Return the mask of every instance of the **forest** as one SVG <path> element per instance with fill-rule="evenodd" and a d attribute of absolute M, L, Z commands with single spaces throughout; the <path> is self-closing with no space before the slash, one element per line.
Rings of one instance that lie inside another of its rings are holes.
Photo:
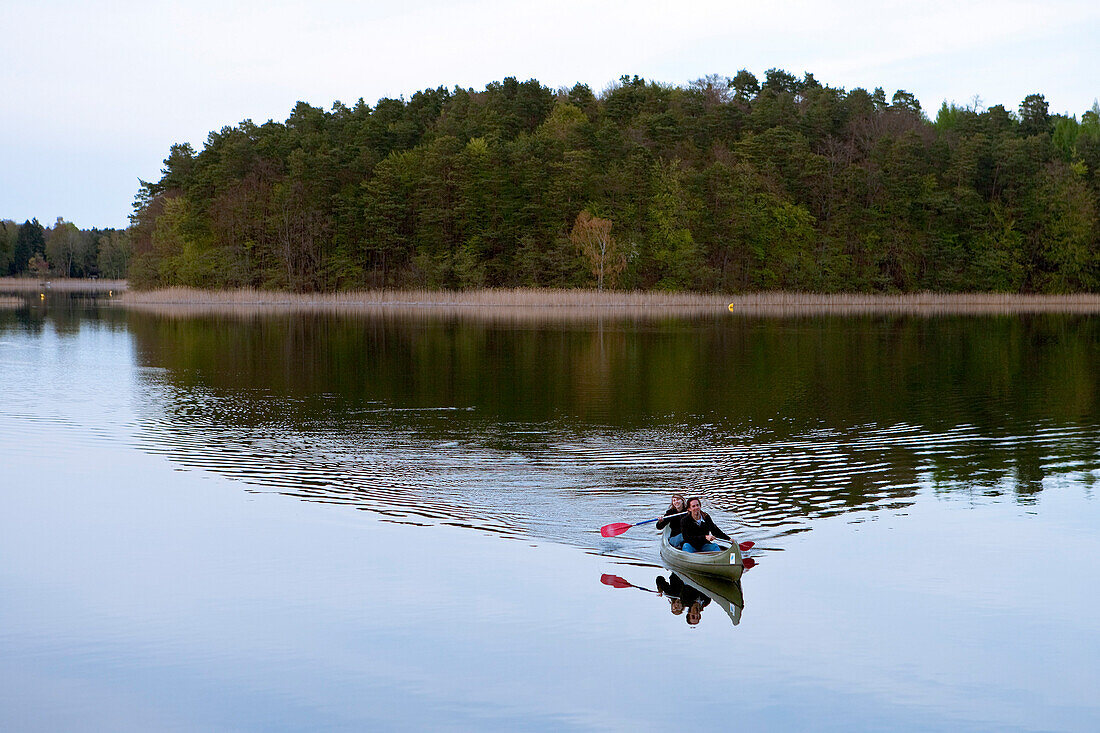
<path fill-rule="evenodd" d="M 128 230 L 106 229 L 83 230 L 59 216 L 52 227 L 43 227 L 36 218 L 19 224 L 11 220 L 0 220 L 0 276 L 36 276 L 40 278 L 55 276 L 76 278 L 99 277 L 117 279 L 126 278 L 132 253 Z"/>
<path fill-rule="evenodd" d="M 744 69 L 732 77 L 712 75 L 679 87 L 625 75 L 597 94 L 584 84 L 558 90 L 510 77 L 479 90 L 441 87 L 370 105 L 334 103 L 329 111 L 299 101 L 285 122 L 245 122 L 210 133 L 201 152 L 186 143 L 171 146 L 159 182 L 141 182 L 128 235 L 132 286 L 254 287 L 305 292 L 377 288 L 582 287 L 740 292 L 775 290 L 830 292 L 988 291 L 1030 293 L 1091 292 L 1100 287 L 1100 105 L 1077 115 L 1051 114 L 1043 94 L 1029 94 L 1015 110 L 944 102 L 932 119 L 909 92 L 838 88 L 773 68 L 761 80 Z"/>

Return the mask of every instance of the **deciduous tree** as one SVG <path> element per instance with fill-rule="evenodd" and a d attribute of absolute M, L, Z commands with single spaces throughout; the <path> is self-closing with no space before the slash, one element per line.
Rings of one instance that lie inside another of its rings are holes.
<path fill-rule="evenodd" d="M 85 240 L 78 228 L 72 223 L 58 217 L 54 225 L 48 232 L 46 240 L 45 252 L 47 260 L 52 264 L 57 271 L 67 277 L 72 277 L 74 273 L 74 263 L 82 263 L 86 253 Z"/>
<path fill-rule="evenodd" d="M 614 286 L 615 278 L 626 266 L 626 258 L 615 239 L 611 234 L 612 220 L 597 218 L 586 209 L 579 213 L 570 234 L 570 239 L 586 258 L 597 281 L 597 289 L 602 290 L 606 278 L 610 286 Z"/>

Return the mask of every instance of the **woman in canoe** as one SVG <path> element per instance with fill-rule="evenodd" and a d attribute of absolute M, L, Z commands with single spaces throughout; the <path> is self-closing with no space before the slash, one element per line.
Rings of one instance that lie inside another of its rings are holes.
<path fill-rule="evenodd" d="M 686 509 L 685 501 L 683 496 L 679 494 L 673 494 L 669 508 L 665 512 L 663 517 L 657 521 L 656 526 L 657 530 L 663 530 L 664 527 L 671 524 L 670 543 L 673 547 L 680 548 L 683 542 L 683 538 L 681 528 L 681 522 Z"/>
<path fill-rule="evenodd" d="M 680 530 L 683 536 L 683 544 L 681 549 L 687 552 L 716 552 L 722 549 L 714 542 L 715 538 L 721 538 L 730 541 L 729 536 L 716 526 L 709 515 L 701 510 L 701 500 L 697 497 L 693 497 L 688 500 L 688 514 L 681 518 Z"/>

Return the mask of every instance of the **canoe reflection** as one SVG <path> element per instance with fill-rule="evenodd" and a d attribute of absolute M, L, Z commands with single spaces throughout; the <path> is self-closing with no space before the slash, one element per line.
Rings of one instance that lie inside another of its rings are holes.
<path fill-rule="evenodd" d="M 617 588 L 633 588 L 655 594 L 666 599 L 673 615 L 684 616 L 687 623 L 693 626 L 700 623 L 704 610 L 714 605 L 724 610 L 734 625 L 738 625 L 744 604 L 743 594 L 740 582 L 723 578 L 669 570 L 669 577 L 658 576 L 656 580 L 656 590 L 635 585 L 616 575 L 606 574 L 601 575 L 601 583 Z"/>
<path fill-rule="evenodd" d="M 666 598 L 670 605 L 670 611 L 675 615 L 684 615 L 687 623 L 694 626 L 700 622 L 704 610 L 714 605 L 725 611 L 734 625 L 739 623 L 744 603 L 743 592 L 740 582 L 717 577 L 670 570 L 668 579 L 658 575 L 656 582 L 658 593 Z"/>

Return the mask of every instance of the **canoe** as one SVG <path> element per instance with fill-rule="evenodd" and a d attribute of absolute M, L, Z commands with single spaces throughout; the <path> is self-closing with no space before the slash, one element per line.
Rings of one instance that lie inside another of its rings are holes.
<path fill-rule="evenodd" d="M 744 568 L 741 552 L 735 542 L 727 549 L 717 552 L 706 552 L 690 553 L 675 548 L 669 543 L 671 526 L 667 526 L 662 530 L 660 552 L 661 558 L 673 569 L 699 574 L 739 580 Z"/>

